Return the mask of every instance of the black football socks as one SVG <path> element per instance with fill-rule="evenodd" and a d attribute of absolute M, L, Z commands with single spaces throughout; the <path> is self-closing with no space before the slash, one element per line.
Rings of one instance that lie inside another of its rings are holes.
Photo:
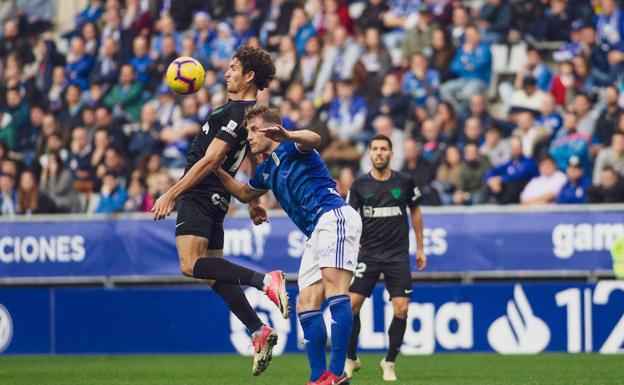
<path fill-rule="evenodd" d="M 403 342 L 404 336 L 406 329 L 406 319 L 402 319 L 395 317 L 393 318 L 388 331 L 389 339 L 389 349 L 386 356 L 385 360 L 388 362 L 394 362 L 400 350 L 400 348 Z"/>
<path fill-rule="evenodd" d="M 208 279 L 215 280 L 221 283 L 226 283 L 256 287 L 259 291 L 264 289 L 264 280 L 265 274 L 259 273 L 228 261 L 223 258 L 217 258 L 207 257 L 205 258 L 199 258 L 196 262 L 193 271 L 193 277 L 201 279 Z"/>
<path fill-rule="evenodd" d="M 211 287 L 215 292 L 220 295 L 230 310 L 246 327 L 252 333 L 259 329 L 263 326 L 263 322 L 259 318 L 257 314 L 251 306 L 244 294 L 240 285 L 229 283 L 217 282 Z"/>
<path fill-rule="evenodd" d="M 353 318 L 353 322 L 351 335 L 348 347 L 347 358 L 353 360 L 357 360 L 357 352 L 358 340 L 361 326 L 360 322 L 360 318 L 359 314 L 354 314 Z"/>

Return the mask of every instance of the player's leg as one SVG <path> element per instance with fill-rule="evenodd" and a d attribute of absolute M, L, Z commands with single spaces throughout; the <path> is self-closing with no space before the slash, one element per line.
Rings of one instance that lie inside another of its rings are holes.
<path fill-rule="evenodd" d="M 357 348 L 360 329 L 360 309 L 366 298 L 370 296 L 379 278 L 381 271 L 378 264 L 370 262 L 358 261 L 357 269 L 354 274 L 354 278 L 349 289 L 349 293 L 353 312 L 353 323 L 352 330 L 348 347 L 347 358 L 345 365 L 345 372 L 350 379 L 353 373 L 361 368 L 361 363 L 357 356 Z"/>
<path fill-rule="evenodd" d="M 331 330 L 332 350 L 328 369 L 335 376 L 332 381 L 339 383 L 348 381 L 347 377 L 343 375 L 348 346 L 353 324 L 353 314 L 348 293 L 353 274 L 356 268 L 362 224 L 359 214 L 350 206 L 344 206 L 322 216 L 317 225 L 319 238 L 318 250 L 319 266 L 321 268 L 326 300 L 329 306 L 332 318 Z"/>
<path fill-rule="evenodd" d="M 389 348 L 385 357 L 380 364 L 384 380 L 393 381 L 397 379 L 394 364 L 403 342 L 406 326 L 406 322 L 409 304 L 412 291 L 412 284 L 410 266 L 408 260 L 403 262 L 383 264 L 383 271 L 387 289 L 390 295 L 393 306 L 393 318 L 388 330 L 389 342 Z"/>
<path fill-rule="evenodd" d="M 326 354 L 327 331 L 322 312 L 320 309 L 324 300 L 324 288 L 320 278 L 320 273 L 317 269 L 318 274 L 317 278 L 314 282 L 310 283 L 313 279 L 308 275 L 300 275 L 299 282 L 300 290 L 297 302 L 297 313 L 304 335 L 305 343 L 305 347 L 310 369 L 309 381 L 312 383 L 320 378 L 327 369 Z"/>

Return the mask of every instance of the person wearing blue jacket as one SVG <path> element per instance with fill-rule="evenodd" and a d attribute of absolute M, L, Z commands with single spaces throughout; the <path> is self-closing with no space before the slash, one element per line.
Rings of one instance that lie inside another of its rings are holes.
<path fill-rule="evenodd" d="M 80 37 L 73 37 L 71 43 L 71 50 L 69 55 L 68 53 L 68 61 L 65 68 L 66 76 L 70 84 L 78 85 L 83 92 L 89 89 L 89 75 L 94 63 L 94 58 L 86 53 L 84 40 Z"/>
<path fill-rule="evenodd" d="M 573 156 L 569 159 L 566 173 L 568 180 L 564 186 L 561 189 L 556 199 L 556 204 L 581 204 L 587 202 L 588 194 L 588 190 L 591 186 L 591 178 L 584 173 L 583 166 L 580 158 L 576 156 Z"/>
<path fill-rule="evenodd" d="M 589 156 L 589 146 L 590 140 L 589 136 L 585 133 L 577 130 L 577 117 L 572 113 L 566 113 L 564 116 L 564 124 L 563 129 L 560 129 L 551 142 L 549 150 L 549 154 L 556 162 L 558 168 L 562 171 L 566 169 L 569 159 L 573 156 L 577 156 L 580 160 L 586 172 L 591 171 Z"/>
<path fill-rule="evenodd" d="M 475 94 L 484 93 L 487 89 L 490 81 L 492 69 L 492 59 L 490 48 L 487 44 L 482 43 L 478 27 L 470 24 L 465 30 L 465 41 L 461 47 L 456 53 L 451 63 L 450 68 L 452 72 L 459 78 L 448 81 L 442 85 L 441 90 L 442 99 L 450 101 L 456 108 L 456 110 L 465 110 L 464 106 L 470 97 Z"/>
<path fill-rule="evenodd" d="M 104 213 L 109 214 L 123 211 L 125 202 L 128 198 L 127 192 L 124 186 L 120 184 L 118 175 L 111 172 L 107 172 L 103 179 L 100 194 L 100 200 L 95 212 L 98 213 Z"/>
<path fill-rule="evenodd" d="M 538 175 L 538 170 L 537 165 L 534 159 L 525 157 L 522 153 L 522 140 L 518 137 L 513 137 L 509 140 L 511 151 L 511 160 L 497 167 L 492 168 L 485 173 L 484 179 L 491 195 L 497 203 L 502 204 L 518 203 L 520 194 L 531 178 Z"/>

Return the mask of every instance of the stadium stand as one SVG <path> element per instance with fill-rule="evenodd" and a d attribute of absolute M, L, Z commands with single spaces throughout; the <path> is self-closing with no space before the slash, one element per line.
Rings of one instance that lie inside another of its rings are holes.
<path fill-rule="evenodd" d="M 388 134 L 399 148 L 400 164 L 395 165 L 405 171 L 426 170 L 431 177 L 419 175 L 428 205 L 519 203 L 524 187 L 540 176 L 536 169 L 511 176 L 525 164 L 539 164 L 546 155 L 553 158 L 562 178 L 545 199 L 526 199 L 523 203 L 624 202 L 624 15 L 621 1 L 421 0 L 278 0 L 202 1 L 121 0 L 62 1 L 10 0 L 0 1 L 0 106 L 0 214 L 8 216 L 39 213 L 148 212 L 153 201 L 182 173 L 190 141 L 210 112 L 224 102 L 223 75 L 234 49 L 241 44 L 261 45 L 274 55 L 278 76 L 257 102 L 279 107 L 288 129 L 311 128 L 323 136 L 322 154 L 345 193 L 352 175 L 367 172 L 370 164 L 362 160 L 367 140 L 378 131 Z M 162 79 L 168 63 L 179 55 L 191 55 L 207 69 L 205 87 L 195 94 L 183 97 L 172 93 Z M 591 182 L 580 183 L 580 199 L 560 197 L 566 183 L 576 185 L 578 177 L 563 177 L 570 164 L 580 161 Z M 522 154 L 512 158 L 514 139 L 521 138 Z M 489 178 L 468 188 L 466 175 Z M 463 148 L 474 141 L 482 158 Z M 501 186 L 513 186 L 514 192 L 501 199 Z M 470 199 L 467 189 L 478 193 L 478 199 Z M 69 23 L 67 12 L 79 8 Z M 268 197 L 264 203 L 275 209 L 275 203 Z"/>

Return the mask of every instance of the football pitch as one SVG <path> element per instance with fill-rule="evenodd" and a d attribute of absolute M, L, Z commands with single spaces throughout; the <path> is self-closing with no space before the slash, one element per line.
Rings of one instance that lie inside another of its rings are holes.
<path fill-rule="evenodd" d="M 0 357 L 0 385 L 193 385 L 305 385 L 308 371 L 304 355 L 287 355 L 275 357 L 267 372 L 258 377 L 250 376 L 252 358 L 233 355 L 150 355 L 132 356 L 16 356 Z M 620 356 L 553 354 L 545 354 L 533 356 L 505 356 L 490 354 L 440 354 L 431 356 L 399 356 L 397 363 L 397 373 L 399 380 L 394 384 L 435 385 L 521 385 L 624 384 L 624 357 Z M 351 385 L 382 384 L 378 363 L 383 356 L 378 354 L 362 355 L 363 367 L 352 379 Z"/>

